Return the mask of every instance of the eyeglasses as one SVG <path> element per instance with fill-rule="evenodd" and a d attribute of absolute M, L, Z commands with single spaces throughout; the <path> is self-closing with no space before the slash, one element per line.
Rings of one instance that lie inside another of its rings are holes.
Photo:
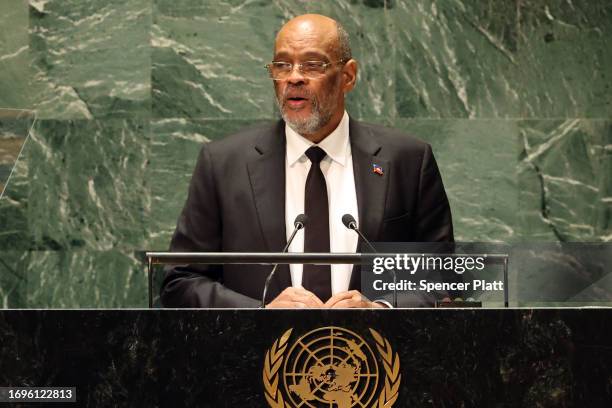
<path fill-rule="evenodd" d="M 312 61 L 307 61 L 300 63 L 294 64 L 287 62 L 274 61 L 264 66 L 268 71 L 270 77 L 274 80 L 283 80 L 288 78 L 293 71 L 294 66 L 297 66 L 299 72 L 305 77 L 311 79 L 319 78 L 325 74 L 328 67 L 338 63 L 343 64 L 347 61 L 344 60 L 334 61 L 336 62 Z"/>

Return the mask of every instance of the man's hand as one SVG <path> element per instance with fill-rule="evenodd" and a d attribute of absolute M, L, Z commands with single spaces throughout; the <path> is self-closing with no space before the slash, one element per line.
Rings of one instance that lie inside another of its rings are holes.
<path fill-rule="evenodd" d="M 328 308 L 384 308 L 384 306 L 378 303 L 372 302 L 369 300 L 358 291 L 356 290 L 350 290 L 352 291 L 341 292 L 334 295 L 325 303 L 323 307 Z"/>
<path fill-rule="evenodd" d="M 289 287 L 284 290 L 273 300 L 265 308 L 320 308 L 324 306 L 323 302 L 313 293 L 301 287 Z"/>

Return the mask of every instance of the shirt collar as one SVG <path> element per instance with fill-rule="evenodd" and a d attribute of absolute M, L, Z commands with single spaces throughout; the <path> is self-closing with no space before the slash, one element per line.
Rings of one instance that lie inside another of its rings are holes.
<path fill-rule="evenodd" d="M 345 167 L 346 161 L 350 155 L 349 130 L 349 117 L 345 110 L 343 116 L 337 127 L 326 137 L 318 144 L 327 154 L 332 160 Z M 289 166 L 293 165 L 300 159 L 305 156 L 305 151 L 315 144 L 310 141 L 299 134 L 289 127 L 289 125 L 285 124 L 285 130 L 287 146 L 286 155 Z"/>

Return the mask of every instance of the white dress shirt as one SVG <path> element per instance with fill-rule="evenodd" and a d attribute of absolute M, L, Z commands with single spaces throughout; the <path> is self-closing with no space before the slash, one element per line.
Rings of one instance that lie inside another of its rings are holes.
<path fill-rule="evenodd" d="M 325 151 L 327 155 L 321 162 L 320 166 L 326 180 L 329 207 L 330 251 L 354 253 L 357 247 L 358 237 L 356 233 L 346 228 L 342 222 L 342 216 L 347 213 L 353 215 L 358 222 L 358 211 L 351 148 L 349 138 L 349 117 L 345 111 L 340 123 L 335 130 L 317 145 Z M 293 223 L 297 215 L 304 212 L 305 185 L 311 162 L 305 155 L 305 151 L 314 144 L 294 131 L 286 124 L 285 129 L 287 146 L 286 153 L 286 198 L 285 215 L 287 240 L 294 229 Z M 334 264 L 331 268 L 331 274 L 332 294 L 348 290 L 353 265 L 346 265 Z M 290 266 L 292 286 L 301 286 L 303 268 L 303 264 L 294 264 Z M 304 252 L 304 229 L 297 234 L 289 249 L 290 252 Z"/>

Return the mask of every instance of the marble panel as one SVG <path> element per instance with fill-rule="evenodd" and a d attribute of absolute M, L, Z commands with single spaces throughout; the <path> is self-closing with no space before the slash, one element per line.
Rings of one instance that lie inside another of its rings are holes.
<path fill-rule="evenodd" d="M 612 30 L 612 5 L 605 0 L 568 2 L 561 0 L 506 1 L 492 0 L 479 2 L 411 1 L 398 1 L 395 16 L 398 33 L 396 102 L 399 116 L 460 117 L 546 117 L 557 118 L 567 116 L 601 118 L 609 117 L 612 112 L 612 78 L 606 69 L 612 62 L 612 49 L 606 44 Z"/>
<path fill-rule="evenodd" d="M 151 22 L 151 4 L 150 0 L 108 1 L 102 2 L 73 0 L 55 1 L 30 1 L 30 49 L 33 59 L 34 72 L 32 86 L 35 93 L 35 105 L 39 118 L 56 119 L 75 119 L 113 117 L 146 116 L 150 115 L 150 57 L 149 34 Z"/>
<path fill-rule="evenodd" d="M 520 116 L 534 118 L 561 118 L 566 117 L 589 118 L 612 118 L 612 48 L 609 41 L 612 36 L 612 3 L 607 0 L 580 0 L 576 1 L 556 0 L 525 0 L 520 2 L 520 17 L 517 22 L 520 29 L 520 41 L 517 59 L 521 81 L 520 98 Z"/>
<path fill-rule="evenodd" d="M 397 119 L 396 127 L 430 143 L 440 170 L 451 207 L 456 241 L 492 242 L 514 242 L 520 235 L 517 227 L 518 191 L 516 175 L 517 155 L 517 129 L 515 121 L 508 120 L 432 119 Z"/>
<path fill-rule="evenodd" d="M 23 0 L 3 0 L 0 5 L 0 108 L 18 108 L 27 109 L 31 107 L 31 99 L 29 82 L 31 77 L 30 62 L 28 43 L 28 6 Z"/>
<path fill-rule="evenodd" d="M 154 18 L 151 36 L 152 50 L 152 80 L 153 116 L 160 118 L 242 118 L 272 118 L 274 114 L 274 97 L 273 88 L 264 66 L 271 58 L 275 31 L 292 11 L 282 2 L 212 2 L 156 0 L 154 4 Z"/>
<path fill-rule="evenodd" d="M 548 307 L 559 306 L 564 307 L 605 306 L 610 307 L 612 303 L 612 272 L 610 268 L 612 261 L 612 247 L 611 243 L 557 242 L 529 242 L 516 245 L 512 248 L 509 264 L 510 300 L 512 306 Z"/>
<path fill-rule="evenodd" d="M 107 251 L 85 250 L 55 251 L 32 251 L 27 253 L 26 260 L 19 265 L 23 268 L 16 273 L 26 277 L 26 301 L 24 307 L 31 308 L 128 308 L 147 307 L 148 297 L 147 278 L 143 253 L 127 249 L 115 249 Z"/>
<path fill-rule="evenodd" d="M 7 224 L 9 233 L 1 237 L 0 247 L 45 250 L 61 250 L 85 247 L 98 250 L 109 250 L 116 247 L 127 247 L 138 248 L 144 241 L 146 216 L 150 210 L 150 200 L 144 177 L 149 152 L 148 122 L 130 119 L 118 120 L 98 121 L 83 120 L 67 121 L 43 120 L 37 121 L 3 198 L 0 202 L 3 223 Z"/>
<path fill-rule="evenodd" d="M 519 85 L 517 81 L 517 50 L 518 36 L 516 23 L 517 13 L 517 2 L 492 0 L 482 1 L 463 1 L 397 0 L 392 13 L 394 28 L 397 32 L 396 52 L 395 95 L 397 114 L 401 117 L 472 118 L 495 118 L 516 117 L 519 112 Z"/>
<path fill-rule="evenodd" d="M 24 264 L 27 260 L 27 253 L 23 251 L 15 251 L 0 249 L 0 309 L 13 308 L 27 308 L 27 279 L 24 270 Z"/>
<path fill-rule="evenodd" d="M 29 191 L 28 172 L 28 163 L 25 159 L 27 148 L 26 137 L 24 135 L 16 138 L 0 139 L 0 145 L 6 160 L 2 165 L 3 170 L 6 177 L 1 181 L 6 184 L 0 197 L 0 250 L 7 250 L 11 248 L 22 248 L 29 239 L 28 234 L 28 223 L 27 216 Z M 26 131 L 25 122 L 11 118 L 3 121 L 5 130 L 6 126 L 10 126 L 12 136 L 16 126 L 22 131 Z M 24 143 L 26 144 L 18 148 L 15 144 Z M 22 151 L 20 158 L 16 161 L 19 151 Z"/>
<path fill-rule="evenodd" d="M 0 197 L 2 197 L 3 191 L 13 169 L 16 161 L 27 139 L 29 130 L 34 120 L 33 112 L 24 110 L 10 109 L 0 109 Z"/>
<path fill-rule="evenodd" d="M 519 122 L 520 163 L 518 169 L 519 191 L 519 221 L 521 228 L 521 241 L 560 241 L 564 242 L 579 241 L 612 241 L 612 149 L 612 123 L 608 120 L 564 119 L 566 120 L 525 120 Z"/>

